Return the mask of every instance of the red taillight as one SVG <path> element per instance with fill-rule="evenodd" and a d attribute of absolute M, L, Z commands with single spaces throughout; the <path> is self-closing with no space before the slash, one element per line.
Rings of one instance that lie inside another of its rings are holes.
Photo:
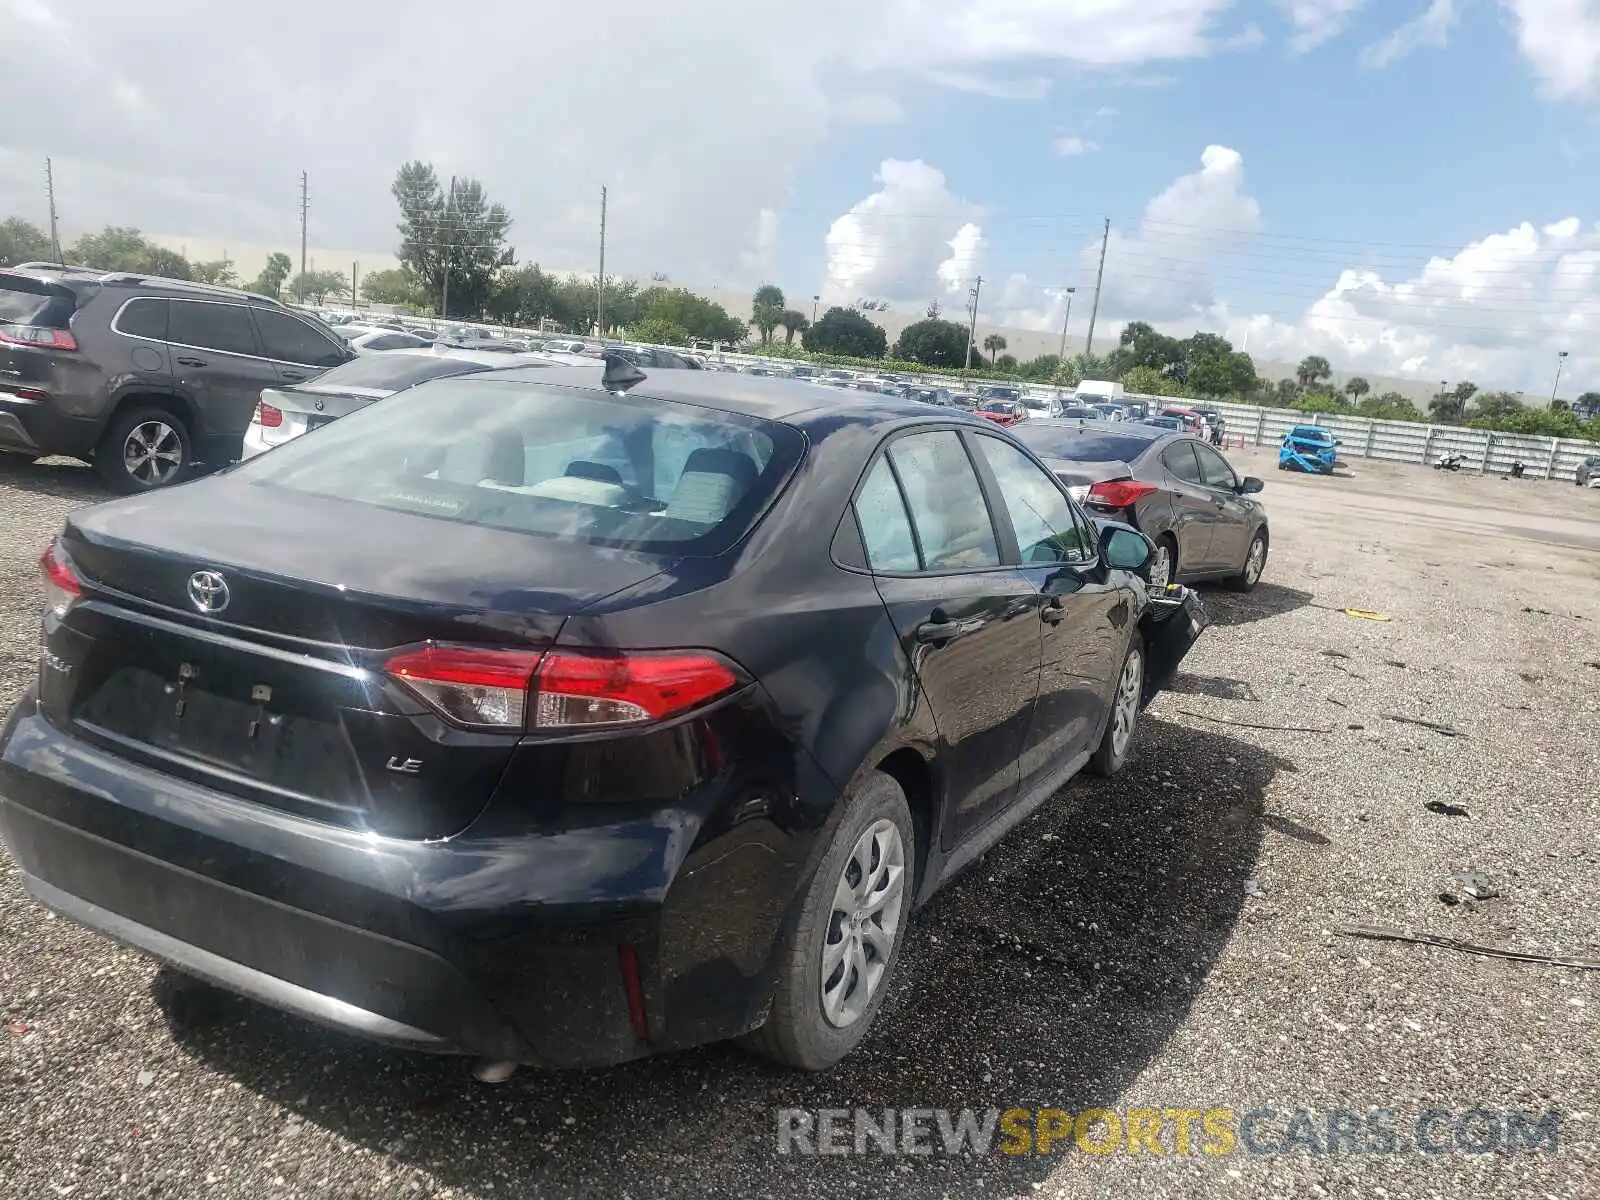
<path fill-rule="evenodd" d="M 737 687 L 740 679 L 731 666 L 713 653 L 688 651 L 595 654 L 564 651 L 547 652 L 432 646 L 398 655 L 387 662 L 387 671 L 443 714 L 461 724 L 505 729 L 578 730 L 637 725 L 671 718 Z"/>
<path fill-rule="evenodd" d="M 606 656 L 552 651 L 540 666 L 536 680 L 536 710 L 532 726 L 539 729 L 588 728 L 635 724 L 662 720 L 691 709 L 733 689 L 740 681 L 733 670 L 721 657 L 705 652 L 626 653 Z"/>
<path fill-rule="evenodd" d="M 283 425 L 283 413 L 280 409 L 264 403 L 259 403 L 256 408 L 255 421 L 264 428 L 277 428 Z"/>
<path fill-rule="evenodd" d="M 1159 489 L 1154 485 L 1136 480 L 1099 481 L 1091 486 L 1086 497 L 1088 503 L 1104 508 L 1119 509 L 1130 507 L 1139 500 L 1152 494 Z"/>
<path fill-rule="evenodd" d="M 464 647 L 430 646 L 391 658 L 386 665 L 387 671 L 448 717 L 463 724 L 518 729 L 524 728 L 529 685 L 542 654 L 538 651 L 479 649 Z"/>
<path fill-rule="evenodd" d="M 82 583 L 59 544 L 59 539 L 53 539 L 38 560 L 43 579 L 44 602 L 47 609 L 57 617 L 63 616 L 73 603 L 83 595 Z"/>
<path fill-rule="evenodd" d="M 0 343 L 73 351 L 78 350 L 78 345 L 72 333 L 68 330 L 36 326 L 8 325 L 0 327 Z"/>

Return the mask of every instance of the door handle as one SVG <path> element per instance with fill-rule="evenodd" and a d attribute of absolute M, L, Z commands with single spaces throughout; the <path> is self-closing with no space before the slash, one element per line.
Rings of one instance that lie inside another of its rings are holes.
<path fill-rule="evenodd" d="M 919 625 L 914 632 L 918 642 L 935 644 L 953 640 L 964 632 L 963 622 L 930 620 Z"/>
<path fill-rule="evenodd" d="M 177 356 L 174 361 L 180 365 L 192 367 L 203 367 L 207 365 L 207 361 L 190 356 Z"/>
<path fill-rule="evenodd" d="M 304 381 L 307 377 L 306 373 L 285 370 L 280 372 L 281 378 L 287 381 L 296 382 Z"/>

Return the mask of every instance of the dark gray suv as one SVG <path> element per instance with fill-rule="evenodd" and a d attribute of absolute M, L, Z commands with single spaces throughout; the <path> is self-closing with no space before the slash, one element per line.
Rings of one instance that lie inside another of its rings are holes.
<path fill-rule="evenodd" d="M 182 481 L 198 463 L 217 468 L 240 458 L 243 438 L 263 388 L 299 383 L 356 355 L 341 338 L 270 299 L 238 290 L 139 275 L 39 264 L 0 270 L 0 450 L 32 456 L 66 455 L 89 459 L 110 487 L 128 494 Z"/>

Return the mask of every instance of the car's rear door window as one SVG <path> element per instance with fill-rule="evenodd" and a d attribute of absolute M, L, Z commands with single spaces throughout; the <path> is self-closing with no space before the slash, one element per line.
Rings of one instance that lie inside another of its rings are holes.
<path fill-rule="evenodd" d="M 976 473 L 958 434 L 951 429 L 906 435 L 892 442 L 888 452 L 905 493 L 922 552 L 924 571 L 967 569 L 998 566 L 1000 560 L 997 539 Z"/>
<path fill-rule="evenodd" d="M 170 303 L 169 322 L 169 340 L 177 345 L 256 357 L 260 355 L 248 308 L 242 305 L 172 299 Z"/>
<path fill-rule="evenodd" d="M 643 396 L 621 396 L 510 379 L 481 379 L 471 376 L 427 382 L 319 430 L 317 438 L 298 439 L 237 469 L 241 479 L 343 501 L 452 521 L 657 553 L 718 554 L 746 532 L 784 484 L 805 450 L 805 437 L 789 425 Z"/>
<path fill-rule="evenodd" d="M 886 457 L 879 457 L 856 495 L 855 513 L 869 567 L 876 572 L 916 572 L 922 567 L 903 497 Z"/>
<path fill-rule="evenodd" d="M 1183 481 L 1198 484 L 1204 484 L 1198 461 L 1195 456 L 1194 443 L 1187 441 L 1179 441 L 1167 448 L 1162 455 L 1163 464 L 1172 475 Z"/>
<path fill-rule="evenodd" d="M 0 273 L 0 324 L 65 329 L 76 308 L 76 299 L 71 289 L 25 276 Z"/>

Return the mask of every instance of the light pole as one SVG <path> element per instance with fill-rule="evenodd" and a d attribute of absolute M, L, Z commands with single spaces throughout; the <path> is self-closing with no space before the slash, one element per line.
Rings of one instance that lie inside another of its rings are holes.
<path fill-rule="evenodd" d="M 1075 293 L 1075 287 L 1066 288 L 1067 303 L 1064 317 L 1058 354 L 1058 360 L 1064 362 L 1072 300 Z"/>
<path fill-rule="evenodd" d="M 812 324 L 815 325 L 817 318 L 817 311 L 820 300 L 820 295 L 813 295 L 813 307 Z"/>
<path fill-rule="evenodd" d="M 970 315 L 969 332 L 964 363 L 964 369 L 970 369 L 973 341 L 975 337 L 976 323 L 979 301 L 981 293 L 982 277 L 978 275 L 973 288 L 969 290 L 970 306 Z"/>
<path fill-rule="evenodd" d="M 1563 350 L 1558 353 L 1558 364 L 1551 395 L 1551 407 L 1554 407 L 1560 380 L 1565 361 L 1568 356 L 1568 351 Z"/>

